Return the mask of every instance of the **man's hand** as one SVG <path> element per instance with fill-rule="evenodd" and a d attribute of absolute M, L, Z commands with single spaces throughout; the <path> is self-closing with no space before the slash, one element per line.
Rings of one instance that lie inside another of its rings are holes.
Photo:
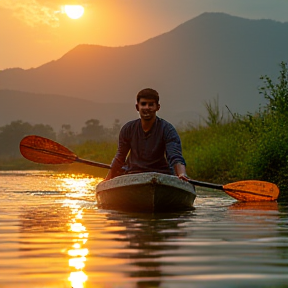
<path fill-rule="evenodd" d="M 190 179 L 186 173 L 182 173 L 178 175 L 178 178 L 188 182 Z"/>

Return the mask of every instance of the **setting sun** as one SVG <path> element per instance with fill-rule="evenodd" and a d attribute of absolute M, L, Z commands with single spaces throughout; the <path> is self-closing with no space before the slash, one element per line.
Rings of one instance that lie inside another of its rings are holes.
<path fill-rule="evenodd" d="M 84 11 L 84 7 L 80 5 L 65 5 L 64 8 L 64 12 L 69 18 L 73 19 L 77 19 L 81 17 L 83 15 Z"/>

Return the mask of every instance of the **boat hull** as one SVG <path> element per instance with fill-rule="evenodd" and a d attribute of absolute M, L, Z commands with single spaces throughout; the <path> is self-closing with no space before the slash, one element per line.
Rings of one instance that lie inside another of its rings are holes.
<path fill-rule="evenodd" d="M 96 196 L 98 204 L 101 208 L 145 212 L 170 211 L 189 210 L 193 208 L 193 203 L 196 197 L 196 195 L 194 186 L 187 182 L 179 179 L 178 177 L 154 172 L 149 172 L 147 173 L 131 174 L 119 176 L 107 181 L 104 181 L 98 184 L 96 188 Z"/>

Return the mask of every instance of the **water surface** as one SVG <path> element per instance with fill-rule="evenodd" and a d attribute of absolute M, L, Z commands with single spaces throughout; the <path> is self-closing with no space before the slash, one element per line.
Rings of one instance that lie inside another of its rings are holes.
<path fill-rule="evenodd" d="M 288 287 L 288 205 L 274 202 L 252 203 L 238 203 L 223 192 L 197 189 L 198 196 L 195 202 L 195 211 L 159 214 L 129 213 L 98 209 L 94 194 L 95 186 L 102 179 L 79 175 L 57 174 L 47 171 L 1 171 L 0 179 L 0 288 L 85 287 L 117 288 L 124 287 L 196 287 Z"/>

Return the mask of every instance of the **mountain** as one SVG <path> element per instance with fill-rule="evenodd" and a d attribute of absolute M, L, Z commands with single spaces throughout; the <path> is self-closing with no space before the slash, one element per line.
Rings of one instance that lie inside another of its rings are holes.
<path fill-rule="evenodd" d="M 0 90 L 13 90 L 29 92 L 42 99 L 60 97 L 70 97 L 84 101 L 81 109 L 85 110 L 91 107 L 101 107 L 100 111 L 104 114 L 103 123 L 108 121 L 113 122 L 117 110 L 121 122 L 125 121 L 119 110 L 123 109 L 124 114 L 133 119 L 136 115 L 134 109 L 127 113 L 129 105 L 134 108 L 135 97 L 138 91 L 143 88 L 150 87 L 159 91 L 161 106 L 161 116 L 175 124 L 181 121 L 198 121 L 200 116 L 205 114 L 204 102 L 219 97 L 220 108 L 226 105 L 231 111 L 239 113 L 254 112 L 264 100 L 258 92 L 258 87 L 263 84 L 259 77 L 266 74 L 274 80 L 278 75 L 280 70 L 279 62 L 288 60 L 288 23 L 283 23 L 270 20 L 251 20 L 220 13 L 205 13 L 180 25 L 171 31 L 148 40 L 140 44 L 121 47 L 105 47 L 97 45 L 79 45 L 67 53 L 61 58 L 36 68 L 25 70 L 19 68 L 0 71 Z M 59 122 L 61 114 L 69 113 L 67 107 L 68 98 L 62 98 L 67 99 L 49 107 L 41 106 L 41 100 L 36 108 L 36 101 L 31 102 L 34 108 L 29 111 L 33 114 L 37 110 L 39 115 L 34 117 L 41 121 L 41 110 L 51 114 L 51 120 L 47 115 L 47 121 L 56 121 L 55 110 L 60 109 Z M 19 118 L 19 110 L 11 111 L 11 116 Z M 99 119 L 98 111 L 93 118 Z M 116 103 L 123 103 L 118 108 Z M 2 110 L 1 102 L 0 109 L 2 119 Z M 4 101 L 9 102 L 7 96 Z M 78 117 L 76 112 L 73 117 Z M 112 105 L 115 109 L 112 113 Z M 28 102 L 33 100 L 27 98 Z M 54 94 L 59 96 L 50 96 Z"/>

